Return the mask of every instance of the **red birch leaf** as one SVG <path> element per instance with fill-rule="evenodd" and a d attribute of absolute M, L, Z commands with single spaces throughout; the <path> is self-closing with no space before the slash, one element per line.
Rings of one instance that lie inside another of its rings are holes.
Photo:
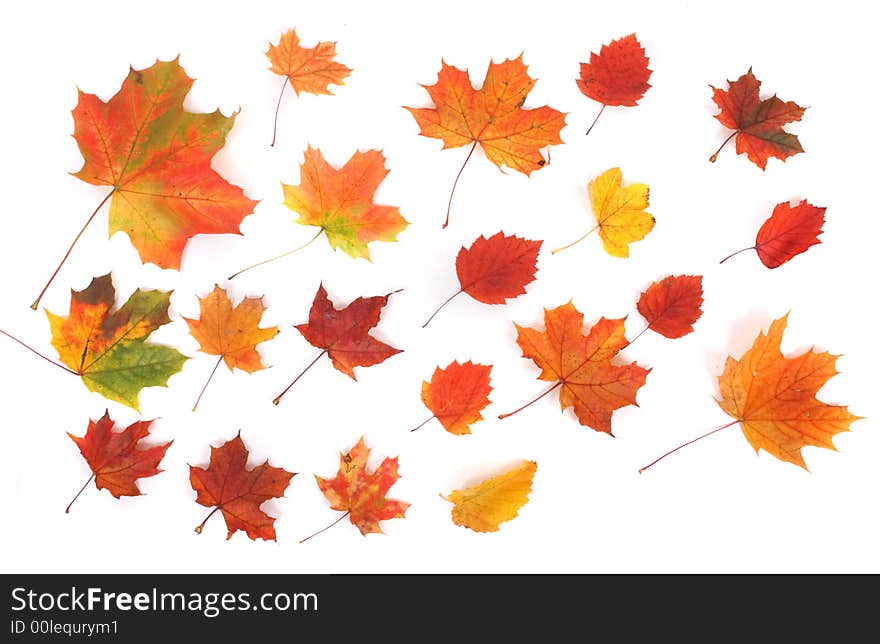
<path fill-rule="evenodd" d="M 354 366 L 368 367 L 379 363 L 402 351 L 373 337 L 370 332 L 378 323 L 383 309 L 393 292 L 383 296 L 359 297 L 345 307 L 338 310 L 329 299 L 322 283 L 316 294 L 310 312 L 308 322 L 295 327 L 310 344 L 322 350 L 318 355 L 273 402 L 277 404 L 298 379 L 324 354 L 329 356 L 334 367 L 355 380 Z"/>
<path fill-rule="evenodd" d="M 436 309 L 423 327 L 427 325 L 440 310 L 460 293 L 466 293 L 478 301 L 489 304 L 504 304 L 508 300 L 526 293 L 525 286 L 535 280 L 537 258 L 543 241 L 535 241 L 512 236 L 506 236 L 501 231 L 487 239 L 483 236 L 478 237 L 469 248 L 462 247 L 456 258 L 456 270 L 461 288 Z"/>
<path fill-rule="evenodd" d="M 742 252 L 755 249 L 762 263 L 770 269 L 777 268 L 799 254 L 804 252 L 814 245 L 821 243 L 818 237 L 823 231 L 825 207 L 815 207 L 805 200 L 792 207 L 788 201 L 777 204 L 773 212 L 760 228 L 756 240 L 755 246 L 740 250 L 724 258 L 721 263 Z"/>
<path fill-rule="evenodd" d="M 698 320 L 702 313 L 701 307 L 703 302 L 702 287 L 702 276 L 680 275 L 670 276 L 652 284 L 641 295 L 637 303 L 637 309 L 646 320 L 650 329 L 668 338 L 679 338 L 692 332 L 694 323 Z"/>
<path fill-rule="evenodd" d="M 634 33 L 601 46 L 599 54 L 591 53 L 589 63 L 580 63 L 580 76 L 577 80 L 577 86 L 584 95 L 602 104 L 601 110 L 586 133 L 590 132 L 606 106 L 635 106 L 650 86 L 648 82 L 652 72 L 648 67 L 649 60 Z"/>
<path fill-rule="evenodd" d="M 149 447 L 143 447 L 140 442 L 149 435 L 153 421 L 138 421 L 119 431 L 114 431 L 114 423 L 109 416 L 108 410 L 99 421 L 90 420 L 85 436 L 78 437 L 70 433 L 67 434 L 76 444 L 93 473 L 87 482 L 67 507 L 66 513 L 92 480 L 98 489 L 106 489 L 116 498 L 123 496 L 137 496 L 141 494 L 137 483 L 138 479 L 154 476 L 162 471 L 158 467 L 172 441 Z"/>
<path fill-rule="evenodd" d="M 370 451 L 362 438 L 346 453 L 340 454 L 340 465 L 337 475 L 331 479 L 326 479 L 316 475 L 317 484 L 330 503 L 332 509 L 345 512 L 336 522 L 348 516 L 352 524 L 358 527 L 362 535 L 383 532 L 379 522 L 385 520 L 404 517 L 409 503 L 385 498 L 388 491 L 400 477 L 398 473 L 398 458 L 386 457 L 377 468 L 370 472 L 367 468 Z M 303 542 L 328 528 L 324 529 L 302 540 Z"/>
<path fill-rule="evenodd" d="M 712 87 L 714 101 L 721 111 L 715 117 L 726 127 L 734 130 L 710 158 L 710 162 L 714 162 L 719 152 L 732 138 L 736 137 L 736 154 L 745 153 L 751 161 L 764 171 L 768 159 L 774 157 L 783 160 L 804 151 L 797 136 L 784 131 L 783 126 L 801 119 L 806 108 L 801 107 L 793 102 L 784 102 L 774 95 L 761 101 L 759 94 L 761 83 L 753 74 L 751 69 L 735 81 L 728 81 L 728 91 Z"/>
<path fill-rule="evenodd" d="M 492 390 L 490 383 L 491 365 L 473 364 L 470 360 L 462 364 L 454 361 L 441 370 L 440 366 L 435 370 L 430 381 L 423 382 L 421 393 L 422 401 L 434 415 L 417 428 L 436 418 L 450 434 L 471 434 L 470 425 L 483 419 L 481 412 L 490 402 L 488 396 Z"/>
<path fill-rule="evenodd" d="M 221 511 L 228 529 L 227 540 L 238 530 L 245 531 L 250 539 L 276 540 L 274 519 L 259 508 L 268 499 L 282 497 L 295 473 L 269 465 L 267 461 L 251 469 L 246 468 L 249 453 L 238 433 L 235 438 L 218 447 L 211 447 L 210 463 L 207 468 L 190 466 L 190 484 L 197 493 L 196 502 L 213 509 L 195 531 L 200 534 L 207 520 L 217 511 Z"/>

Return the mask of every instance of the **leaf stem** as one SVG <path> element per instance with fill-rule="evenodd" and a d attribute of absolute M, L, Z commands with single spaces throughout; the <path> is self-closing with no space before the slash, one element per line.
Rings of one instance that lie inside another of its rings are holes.
<path fill-rule="evenodd" d="M 451 190 L 450 193 L 447 209 L 446 218 L 442 227 L 444 229 L 448 226 L 449 222 L 452 201 L 454 193 L 461 175 L 464 169 L 472 155 L 477 145 L 478 141 L 475 140 L 469 152 L 456 177 Z"/>
<path fill-rule="evenodd" d="M 711 157 L 710 155 L 709 162 L 714 163 L 717 159 L 718 155 L 720 152 L 726 145 L 738 132 L 738 129 L 728 136 L 721 145 Z"/>
<path fill-rule="evenodd" d="M 739 420 L 735 420 L 731 422 L 710 431 L 700 436 L 682 444 L 675 448 L 668 451 L 647 465 L 638 470 L 639 474 L 643 473 L 646 470 L 665 458 L 685 447 L 731 426 L 739 422 Z"/>
<path fill-rule="evenodd" d="M 590 126 L 586 132 L 587 137 L 588 136 L 592 130 L 599 118 L 602 114 L 603 113 L 606 106 L 607 105 L 603 104 L 599 112 Z"/>
<path fill-rule="evenodd" d="M 273 128 L 273 134 L 272 141 L 269 147 L 274 147 L 276 140 L 277 132 L 277 128 L 279 113 L 282 97 L 289 81 L 289 77 L 285 76 L 284 82 L 282 85 L 281 91 L 279 95 L 276 107 Z"/>
<path fill-rule="evenodd" d="M 223 360 L 223 356 L 221 355 L 216 363 L 200 393 L 199 394 L 197 400 L 192 408 L 192 412 L 196 411 L 200 401 L 220 365 Z"/>
<path fill-rule="evenodd" d="M 502 414 L 497 417 L 500 419 L 504 419 L 516 414 L 535 403 L 555 390 L 562 385 L 562 381 L 557 381 L 554 385 L 542 393 L 538 396 L 512 412 Z"/>
<path fill-rule="evenodd" d="M 74 375 L 82 375 L 49 358 L 31 347 L 12 335 L 1 329 L 0 330 L 0 334 L 4 335 L 49 363 L 65 371 Z"/>
<path fill-rule="evenodd" d="M 599 224 L 596 224 L 593 228 L 588 231 L 583 235 L 574 241 L 570 243 L 555 249 L 551 251 L 551 254 L 556 254 L 575 245 L 583 240 L 599 228 Z"/>
<path fill-rule="evenodd" d="M 220 508 L 219 506 L 215 506 L 211 511 L 199 525 L 195 529 L 196 534 L 201 534 L 206 523 Z"/>
<path fill-rule="evenodd" d="M 274 405 L 278 405 L 281 399 L 293 386 L 326 352 L 326 350 L 324 350 L 315 357 L 294 379 L 276 398 L 272 401 Z"/>
<path fill-rule="evenodd" d="M 92 474 L 83 486 L 71 501 L 65 510 L 65 513 L 69 513 L 72 505 L 79 497 L 85 490 L 86 488 L 92 481 L 95 477 L 94 472 Z"/>
<path fill-rule="evenodd" d="M 280 259 L 297 252 L 305 248 L 311 244 L 324 232 L 324 228 L 322 226 L 315 235 L 315 236 L 305 243 L 291 250 L 270 258 L 246 267 L 229 276 L 227 279 L 231 280 L 245 272 L 276 260 Z"/>
<path fill-rule="evenodd" d="M 310 539 L 328 530 L 334 526 L 345 518 L 350 515 L 350 511 L 347 511 L 332 523 L 324 528 L 314 533 L 303 539 L 299 543 L 301 544 Z"/>
<path fill-rule="evenodd" d="M 757 249 L 756 245 L 751 247 L 747 247 L 730 254 L 719 262 L 719 264 L 722 264 L 733 257 L 739 254 L 747 251 Z"/>
<path fill-rule="evenodd" d="M 37 309 L 42 298 L 68 258 L 76 244 L 86 229 L 103 206 L 111 197 L 117 191 L 114 187 L 104 198 L 91 214 L 76 236 L 65 254 L 55 270 L 36 299 L 29 307 L 33 310 Z"/>
<path fill-rule="evenodd" d="M 428 423 L 436 418 L 436 415 L 433 415 L 427 419 L 412 429 L 411 428 L 410 432 L 414 432 L 416 431 Z"/>
<path fill-rule="evenodd" d="M 428 319 L 422 326 L 422 328 L 426 328 L 428 325 L 439 312 L 456 297 L 464 291 L 460 289 L 441 304 L 431 315 Z"/>
<path fill-rule="evenodd" d="M 630 340 L 620 349 L 622 350 L 628 347 L 644 334 L 648 330 L 652 327 L 649 323 L 637 334 Z"/>

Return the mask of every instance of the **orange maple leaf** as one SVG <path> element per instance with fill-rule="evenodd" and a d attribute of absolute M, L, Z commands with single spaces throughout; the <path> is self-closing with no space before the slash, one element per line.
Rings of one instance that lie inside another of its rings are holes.
<path fill-rule="evenodd" d="M 270 68 L 272 72 L 285 77 L 276 108 L 272 143 L 273 147 L 276 141 L 278 113 L 284 92 L 288 82 L 298 96 L 302 92 L 318 95 L 332 95 L 328 88 L 330 84 L 342 85 L 344 80 L 353 70 L 336 61 L 335 43 L 322 41 L 311 48 L 302 47 L 294 28 L 281 35 L 277 45 L 270 44 L 266 54 L 271 64 Z"/>
<path fill-rule="evenodd" d="M 109 411 L 105 411 L 103 417 L 97 421 L 90 420 L 85 436 L 78 437 L 68 432 L 68 435 L 76 444 L 92 471 L 92 475 L 70 503 L 65 512 L 69 512 L 72 505 L 93 479 L 98 489 L 106 489 L 116 498 L 123 496 L 137 496 L 141 494 L 137 484 L 138 479 L 153 476 L 162 472 L 158 467 L 172 441 L 145 448 L 141 447 L 141 441 L 148 436 L 153 421 L 138 421 L 119 431 L 114 431 L 114 422 L 109 416 Z"/>
<path fill-rule="evenodd" d="M 490 63 L 481 89 L 477 90 L 472 85 L 467 71 L 448 65 L 442 60 L 437 83 L 431 86 L 423 85 L 436 107 L 424 108 L 405 107 L 416 120 L 423 136 L 444 140 L 443 149 L 473 144 L 453 185 L 444 227 L 448 225 L 452 197 L 460 175 L 476 146 L 480 144 L 487 158 L 501 168 L 505 166 L 528 175 L 548 163 L 541 153 L 541 148 L 551 145 L 561 144 L 560 131 L 565 124 L 565 114 L 547 106 L 530 109 L 522 107 L 536 81 L 529 76 L 521 54 L 517 59 Z"/>
<path fill-rule="evenodd" d="M 492 389 L 490 383 L 491 366 L 473 363 L 469 361 L 461 363 L 454 361 L 444 368 L 437 367 L 434 372 L 430 381 L 424 381 L 422 385 L 421 396 L 423 402 L 434 415 L 412 430 L 417 430 L 435 417 L 449 433 L 460 435 L 471 433 L 470 425 L 483 419 L 481 412 L 490 402 L 488 396 Z"/>
<path fill-rule="evenodd" d="M 170 62 L 158 62 L 146 69 L 130 71 L 120 90 L 106 103 L 95 95 L 79 92 L 79 101 L 73 112 L 75 138 L 84 159 L 84 166 L 73 175 L 90 184 L 111 187 L 110 191 L 85 223 L 84 230 L 106 202 L 110 200 L 109 233 L 126 232 L 143 262 L 155 263 L 162 268 L 179 269 L 185 245 L 196 234 L 240 234 L 239 225 L 243 218 L 252 212 L 257 202 L 245 197 L 241 189 L 222 178 L 211 166 L 212 157 L 222 148 L 236 116 L 225 117 L 218 110 L 209 114 L 196 114 L 184 111 L 183 104 L 193 82 L 175 59 Z M 78 235 L 48 283 L 54 279 L 78 239 Z M 31 307 L 35 310 L 49 283 Z"/>
<path fill-rule="evenodd" d="M 348 516 L 352 524 L 358 527 L 362 535 L 382 532 L 379 521 L 395 518 L 403 518 L 410 504 L 402 501 L 386 499 L 386 495 L 391 486 L 400 478 L 398 474 L 398 458 L 386 457 L 377 468 L 371 472 L 366 471 L 371 449 L 366 447 L 363 435 L 353 448 L 340 456 L 340 465 L 337 475 L 332 479 L 325 479 L 316 475 L 317 484 L 331 505 L 332 509 L 346 512 L 332 524 L 302 540 L 303 542 L 331 527 Z"/>
<path fill-rule="evenodd" d="M 244 530 L 250 539 L 276 540 L 274 519 L 259 508 L 268 499 L 281 497 L 295 474 L 269 465 L 267 461 L 251 469 L 246 468 L 249 453 L 239 434 L 219 447 L 211 447 L 210 463 L 207 468 L 190 466 L 190 484 L 197 493 L 196 501 L 203 506 L 214 508 L 194 531 L 200 534 L 209 518 L 219 510 L 223 514 L 228 530 L 227 540 L 238 530 Z"/>
<path fill-rule="evenodd" d="M 835 450 L 833 436 L 849 430 L 851 423 L 861 418 L 850 413 L 846 406 L 829 404 L 818 399 L 817 393 L 837 372 L 836 367 L 837 355 L 811 349 L 796 356 L 786 357 L 781 350 L 782 335 L 787 325 L 787 315 L 772 322 L 767 333 L 760 332 L 752 346 L 738 360 L 728 356 L 722 373 L 718 378 L 720 397 L 717 401 L 722 410 L 735 420 L 672 449 L 639 470 L 643 471 L 686 446 L 739 423 L 744 435 L 756 452 L 762 449 L 774 457 L 807 469 L 801 451 L 803 447 L 812 446 Z"/>
<path fill-rule="evenodd" d="M 265 309 L 261 298 L 246 297 L 234 308 L 226 291 L 215 284 L 214 290 L 204 298 L 199 298 L 200 310 L 200 319 L 183 318 L 189 326 L 191 334 L 200 344 L 200 351 L 219 357 L 193 408 L 195 412 L 200 400 L 221 362 L 225 362 L 231 372 L 235 367 L 251 373 L 265 368 L 256 349 L 256 345 L 274 338 L 278 332 L 278 327 L 259 328 L 259 324 Z"/>
<path fill-rule="evenodd" d="M 572 407 L 580 423 L 599 431 L 611 434 L 611 419 L 613 410 L 629 405 L 636 405 L 636 394 L 645 381 L 650 370 L 636 364 L 616 365 L 612 361 L 628 343 L 625 337 L 624 319 L 600 319 L 591 329 L 588 335 L 583 335 L 583 316 L 570 302 L 551 310 L 545 309 L 545 332 L 517 325 L 517 342 L 526 358 L 531 358 L 542 371 L 538 379 L 556 383 L 535 399 L 513 412 L 498 417 L 505 418 L 517 413 L 558 388 L 561 408 Z"/>

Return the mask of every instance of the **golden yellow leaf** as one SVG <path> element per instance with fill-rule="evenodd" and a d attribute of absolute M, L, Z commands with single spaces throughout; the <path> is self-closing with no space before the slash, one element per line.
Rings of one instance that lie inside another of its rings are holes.
<path fill-rule="evenodd" d="M 444 498 L 454 504 L 452 511 L 452 519 L 455 524 L 466 527 L 478 532 L 493 532 L 499 530 L 499 524 L 516 517 L 520 508 L 527 502 L 537 464 L 533 461 L 526 461 L 520 466 L 494 477 L 487 479 L 475 486 L 461 490 L 454 491 Z"/>

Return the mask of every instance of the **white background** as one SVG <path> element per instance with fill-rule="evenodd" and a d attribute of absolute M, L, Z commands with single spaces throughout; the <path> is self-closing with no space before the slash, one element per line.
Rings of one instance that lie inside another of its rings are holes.
<path fill-rule="evenodd" d="M 66 431 L 80 435 L 106 409 L 124 425 L 140 416 L 89 391 L 76 379 L 0 337 L 2 432 L 0 561 L 5 572 L 160 572 L 552 571 L 563 572 L 880 572 L 876 366 L 877 127 L 869 116 L 876 101 L 873 24 L 859 3 L 738 3 L 735 10 L 695 3 L 446 2 L 442 3 L 256 2 L 242 3 L 58 3 L 20 3 L 0 25 L 3 214 L 1 327 L 53 356 L 46 317 L 27 308 L 86 217 L 107 192 L 71 177 L 83 162 L 72 136 L 76 86 L 109 100 L 128 71 L 177 56 L 195 84 L 186 106 L 193 111 L 241 111 L 225 149 L 213 159 L 215 168 L 261 204 L 242 224 L 243 236 L 198 236 L 186 249 L 181 273 L 142 264 L 124 234 L 106 239 L 106 211 L 96 218 L 42 303 L 50 311 L 66 314 L 70 291 L 111 270 L 122 302 L 137 287 L 172 289 L 172 322 L 152 336 L 193 357 L 165 388 L 145 389 L 140 397 L 143 418 L 155 418 L 154 439 L 174 440 L 158 476 L 140 481 L 144 496 L 119 500 L 90 486 L 66 516 L 63 509 L 90 473 Z M 622 356 L 653 368 L 635 406 L 614 412 L 615 439 L 582 426 L 550 396 L 508 421 L 494 419 L 544 390 L 533 364 L 519 355 L 513 324 L 541 325 L 542 310 L 572 300 L 591 325 L 601 316 L 626 316 L 630 338 L 644 326 L 634 307 L 639 292 L 657 278 L 678 273 L 704 274 L 705 312 L 692 334 L 675 342 L 648 332 Z M 740 356 L 763 327 L 791 310 L 783 351 L 795 353 L 813 346 L 844 355 L 820 397 L 868 418 L 834 440 L 838 450 L 804 449 L 810 472 L 754 452 L 736 426 L 687 448 L 640 476 L 636 470 L 667 449 L 728 421 L 713 399 L 726 355 Z M 442 150 L 440 141 L 424 138 L 403 105 L 428 105 L 422 84 L 434 84 L 441 60 L 469 70 L 478 85 L 489 63 L 521 54 L 538 81 L 525 106 L 550 105 L 568 114 L 562 145 L 552 148 L 550 165 L 532 175 L 503 174 L 477 151 L 460 181 L 449 229 L 440 230 L 449 187 L 468 149 Z M 242 266 L 305 242 L 313 233 L 282 206 L 280 182 L 295 183 L 307 143 L 339 166 L 357 149 L 382 148 L 391 172 L 376 196 L 379 203 L 397 205 L 411 224 L 396 243 L 372 243 L 373 264 L 331 251 L 323 238 L 300 253 L 225 284 L 224 277 Z M 298 473 L 284 497 L 263 506 L 277 518 L 278 542 L 253 542 L 239 532 L 229 542 L 219 514 L 199 536 L 192 531 L 209 510 L 195 503 L 186 464 L 206 465 L 210 449 L 240 431 L 252 457 Z M 338 304 L 404 287 L 390 302 L 375 335 L 405 351 L 348 379 L 323 358 L 276 408 L 270 401 L 317 352 L 290 326 L 304 321 L 320 279 Z M 801 123 L 791 126 L 807 152 L 761 170 L 727 146 L 714 166 L 706 160 L 728 133 L 716 122 L 710 90 L 751 67 L 770 93 L 809 107 Z M 364 537 L 346 521 L 302 546 L 297 541 L 336 519 L 312 477 L 335 475 L 339 456 L 364 432 L 375 459 L 399 454 L 402 477 L 389 496 L 412 503 L 405 519 L 384 522 L 386 534 Z M 271 368 L 253 375 L 220 369 L 195 415 L 189 409 L 216 359 L 200 352 L 180 316 L 193 317 L 216 281 L 236 297 L 266 295 L 265 323 L 283 327 L 261 350 Z M 490 307 L 461 296 L 425 330 L 419 327 L 431 310 L 457 288 L 453 258 L 462 245 L 499 231 L 545 241 L 536 282 L 510 305 Z M 626 180 L 649 183 L 656 228 L 623 260 L 606 255 L 596 235 L 555 257 L 548 252 L 594 225 L 585 193 L 588 180 L 617 164 Z M 634 32 L 648 51 L 653 85 L 637 108 L 608 108 L 589 138 L 583 133 L 600 107 L 576 90 L 577 65 L 609 40 Z M 492 403 L 470 437 L 449 436 L 435 421 L 412 435 L 408 430 L 429 415 L 419 399 L 421 381 L 454 358 L 494 364 Z M 307 47 L 321 40 L 338 41 L 338 59 L 355 71 L 333 97 L 284 95 L 278 146 L 270 149 L 273 109 L 282 80 L 268 71 L 265 49 L 293 26 Z M 478 534 L 453 525 L 442 494 L 498 473 L 524 459 L 538 461 L 531 501 L 495 534 Z M 772 272 L 748 252 L 719 267 L 726 254 L 749 245 L 776 202 L 803 198 L 827 208 L 824 242 Z"/>

